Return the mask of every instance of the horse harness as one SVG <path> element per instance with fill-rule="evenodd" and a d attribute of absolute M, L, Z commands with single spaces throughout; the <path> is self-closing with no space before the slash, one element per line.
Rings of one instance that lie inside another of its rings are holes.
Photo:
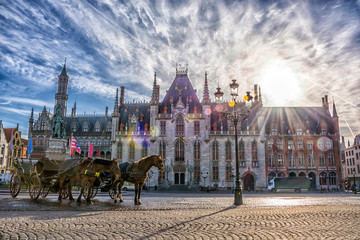
<path fill-rule="evenodd" d="M 99 178 L 100 176 L 100 172 L 97 172 L 93 170 L 95 169 L 90 170 L 92 169 L 89 170 L 89 168 L 92 168 L 93 166 L 93 161 L 90 161 L 90 162 L 86 168 L 86 170 L 82 171 L 81 170 L 81 174 L 86 175 L 91 177 L 95 177 Z"/>

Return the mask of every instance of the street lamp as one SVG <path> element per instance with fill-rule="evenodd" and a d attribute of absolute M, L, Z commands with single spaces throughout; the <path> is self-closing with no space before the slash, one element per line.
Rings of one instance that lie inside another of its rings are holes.
<path fill-rule="evenodd" d="M 240 184 L 239 162 L 238 155 L 238 144 L 237 127 L 238 123 L 242 121 L 248 117 L 250 112 L 248 109 L 246 112 L 240 112 L 236 111 L 236 99 L 238 96 L 238 89 L 239 85 L 236 81 L 236 79 L 233 79 L 231 84 L 230 85 L 231 94 L 232 98 L 232 102 L 231 106 L 233 106 L 233 110 L 231 114 L 231 112 L 223 113 L 227 119 L 231 120 L 234 124 L 235 134 L 235 146 L 236 168 L 236 176 L 234 194 L 234 205 L 240 205 L 243 203 L 242 198 L 242 194 Z M 220 91 L 220 87 L 218 87 L 216 92 L 215 93 L 216 102 L 219 103 L 222 101 L 223 94 L 224 93 Z M 246 107 L 251 107 L 251 101 L 253 97 L 252 97 L 248 91 L 246 96 L 244 96 L 244 100 L 246 104 Z"/>

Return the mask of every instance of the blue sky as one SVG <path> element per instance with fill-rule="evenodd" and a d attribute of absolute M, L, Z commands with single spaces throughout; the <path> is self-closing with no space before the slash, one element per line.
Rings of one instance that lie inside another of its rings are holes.
<path fill-rule="evenodd" d="M 208 72 L 210 92 L 215 92 L 218 83 L 229 97 L 229 81 L 234 78 L 239 81 L 241 93 L 251 89 L 254 83 L 261 84 L 264 106 L 321 106 L 321 96 L 328 94 L 331 104 L 334 97 L 340 117 L 341 133 L 352 141 L 352 133 L 360 134 L 360 1 L 183 1 L 73 1 L 69 0 L 49 1 L 15 1 L 0 0 L 0 116 L 5 128 L 15 127 L 19 122 L 21 131 L 27 135 L 30 112 L 33 107 L 36 117 L 45 105 L 52 113 L 58 77 L 66 57 L 69 80 L 68 114 L 76 100 L 78 113 L 104 113 L 107 105 L 112 113 L 116 88 L 122 86 L 126 88 L 125 101 L 149 100 L 151 96 L 153 75 L 156 70 L 162 98 L 174 78 L 176 62 L 188 64 L 190 78 L 201 99 L 203 90 L 204 72 Z"/>

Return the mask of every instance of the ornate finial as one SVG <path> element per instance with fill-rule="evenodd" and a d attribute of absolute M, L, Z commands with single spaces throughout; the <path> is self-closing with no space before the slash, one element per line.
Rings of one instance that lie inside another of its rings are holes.
<path fill-rule="evenodd" d="M 64 65 L 66 65 L 66 62 L 67 58 L 65 58 Z"/>

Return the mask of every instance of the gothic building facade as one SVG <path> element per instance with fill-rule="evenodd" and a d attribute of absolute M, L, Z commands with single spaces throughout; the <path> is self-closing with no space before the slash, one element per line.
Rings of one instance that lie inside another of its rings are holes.
<path fill-rule="evenodd" d="M 214 103 L 211 99 L 208 87 L 207 73 L 205 73 L 202 99 L 200 100 L 189 79 L 187 69 L 176 69 L 176 75 L 164 98 L 160 101 L 160 88 L 154 75 L 152 96 L 150 102 L 125 102 L 125 88 L 116 91 L 113 111 L 110 116 L 107 106 L 103 115 L 76 115 L 76 102 L 70 116 L 66 116 L 67 92 L 68 77 L 65 64 L 58 79 L 58 91 L 55 96 L 56 103 L 61 104 L 66 122 L 67 139 L 74 135 L 82 150 L 80 155 L 87 156 L 89 141 L 94 145 L 94 153 L 106 158 L 115 158 L 122 162 L 132 162 L 150 154 L 160 154 L 165 162 L 165 172 L 159 172 L 152 168 L 149 174 L 149 185 L 161 188 L 188 188 L 208 187 L 222 189 L 230 189 L 234 186 L 235 174 L 235 146 L 233 122 L 226 117 L 226 113 L 233 110 L 233 105 L 226 102 Z M 263 107 L 260 87 L 254 85 L 254 97 L 249 115 L 238 127 L 238 156 L 242 186 L 246 190 L 254 190 L 258 188 L 266 188 L 269 180 L 275 177 L 308 176 L 314 189 L 324 188 L 329 189 L 336 188 L 341 181 L 341 165 L 339 149 L 339 120 L 334 103 L 331 116 L 327 95 L 324 97 L 322 107 Z M 47 147 L 52 131 L 52 115 L 44 108 L 37 121 L 33 120 L 33 112 L 29 122 L 29 132 L 33 137 L 33 151 L 32 156 L 40 158 Z M 239 100 L 236 104 L 236 111 L 248 111 L 246 102 Z"/>

